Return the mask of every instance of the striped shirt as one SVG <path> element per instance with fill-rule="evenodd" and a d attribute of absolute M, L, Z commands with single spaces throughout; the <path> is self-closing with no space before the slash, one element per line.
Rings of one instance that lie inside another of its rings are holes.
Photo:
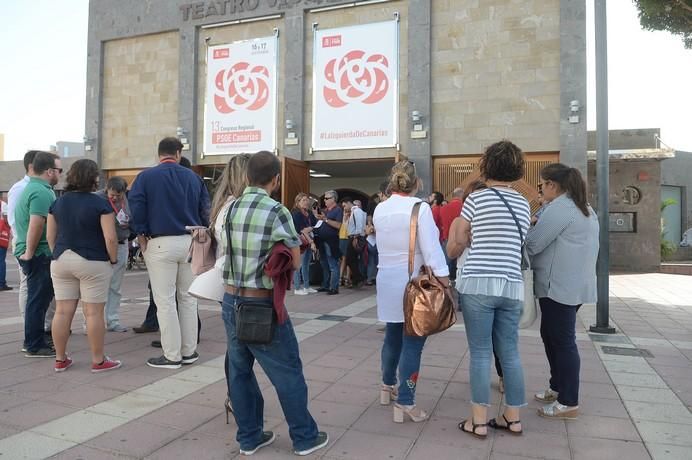
<path fill-rule="evenodd" d="M 265 190 L 257 187 L 247 187 L 239 198 L 231 206 L 226 218 L 225 226 L 230 235 L 230 243 L 223 249 L 226 257 L 223 274 L 224 283 L 238 287 L 268 289 L 273 289 L 273 282 L 264 272 L 264 267 L 273 246 L 282 241 L 288 248 L 300 246 L 300 241 L 294 226 L 291 214 L 283 205 L 270 198 Z"/>
<path fill-rule="evenodd" d="M 462 278 L 498 278 L 513 282 L 522 282 L 521 263 L 521 249 L 522 239 L 526 234 L 530 224 L 530 206 L 524 197 L 512 189 L 501 188 L 496 190 L 506 199 L 519 221 L 522 231 L 521 237 L 515 221 L 505 204 L 492 189 L 481 190 L 471 194 L 464 203 L 461 216 L 471 224 L 472 240 L 470 250 L 462 271 Z"/>

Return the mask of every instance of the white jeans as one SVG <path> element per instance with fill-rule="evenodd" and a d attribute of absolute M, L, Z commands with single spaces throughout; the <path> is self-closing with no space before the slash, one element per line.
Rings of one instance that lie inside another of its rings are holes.
<path fill-rule="evenodd" d="M 165 357 L 171 361 L 181 361 L 182 356 L 190 356 L 195 352 L 197 343 L 197 300 L 188 294 L 188 290 L 193 278 L 190 265 L 187 261 L 191 238 L 190 234 L 180 236 L 164 236 L 149 240 L 144 256 L 148 271 L 154 300 L 157 306 L 157 315 L 161 336 L 162 349 Z M 179 305 L 176 312 L 176 297 Z"/>
<path fill-rule="evenodd" d="M 119 309 L 122 297 L 121 286 L 128 257 L 128 243 L 118 244 L 117 255 L 117 264 L 113 265 L 113 274 L 110 283 L 108 294 L 108 298 L 105 307 L 105 318 L 107 327 L 112 327 L 120 324 L 119 315 Z"/>

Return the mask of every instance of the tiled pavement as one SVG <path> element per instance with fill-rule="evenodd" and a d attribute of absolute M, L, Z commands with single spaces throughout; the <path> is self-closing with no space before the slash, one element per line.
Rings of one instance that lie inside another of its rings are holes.
<path fill-rule="evenodd" d="M 522 415 L 525 434 L 518 438 L 493 432 L 485 442 L 460 433 L 455 424 L 467 414 L 470 392 L 468 374 L 469 361 L 463 324 L 429 339 L 425 347 L 417 402 L 433 414 L 426 423 L 397 425 L 391 422 L 391 408 L 381 407 L 378 400 L 380 334 L 376 330 L 374 290 L 344 291 L 338 296 L 312 295 L 287 299 L 299 340 L 311 399 L 310 408 L 320 427 L 330 433 L 330 445 L 312 458 L 345 459 L 503 459 L 540 458 L 563 459 L 691 459 L 692 455 L 692 278 L 678 275 L 612 275 L 611 279 L 611 317 L 621 333 L 614 336 L 596 336 L 585 333 L 595 315 L 593 306 L 581 308 L 578 341 L 582 359 L 581 407 L 583 416 L 572 422 L 545 420 L 534 414 L 538 404 L 531 400 Z M 55 375 L 50 360 L 26 359 L 18 352 L 23 332 L 16 305 L 16 292 L 0 293 L 0 459 L 31 458 L 89 459 L 170 458 L 224 459 L 238 457 L 234 421 L 227 425 L 222 408 L 225 392 L 223 376 L 224 331 L 217 305 L 203 304 L 200 314 L 204 322 L 199 363 L 176 371 L 152 369 L 143 364 L 158 352 L 148 346 L 156 334 L 108 333 L 106 352 L 124 362 L 123 369 L 94 376 L 88 371 L 89 353 L 80 318 L 74 322 L 70 349 L 76 365 L 67 372 Z M 260 370 L 258 379 L 265 392 L 265 427 L 277 431 L 277 442 L 256 454 L 257 458 L 292 458 L 287 429 L 275 393 Z M 521 333 L 520 343 L 528 396 L 544 387 L 548 370 L 536 326 Z M 121 320 L 129 327 L 140 323 L 146 308 L 146 273 L 127 272 Z M 16 264 L 9 260 L 9 282 L 16 285 Z M 495 402 L 500 403 L 500 394 L 493 392 Z"/>

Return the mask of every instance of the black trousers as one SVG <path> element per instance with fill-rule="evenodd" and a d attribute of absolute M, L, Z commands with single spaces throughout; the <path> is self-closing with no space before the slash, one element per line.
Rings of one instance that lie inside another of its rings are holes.
<path fill-rule="evenodd" d="M 558 393 L 558 403 L 568 406 L 578 406 L 580 361 L 575 332 L 576 314 L 581 305 L 565 305 L 546 297 L 539 299 L 541 311 L 541 320 L 540 331 L 550 368 L 550 388 Z"/>
<path fill-rule="evenodd" d="M 346 263 L 350 270 L 351 274 L 351 281 L 353 285 L 354 285 L 364 282 L 364 276 L 361 272 L 361 268 L 360 259 L 363 253 L 358 253 L 353 246 L 353 241 L 356 237 L 349 236 L 348 243 L 346 254 Z"/>

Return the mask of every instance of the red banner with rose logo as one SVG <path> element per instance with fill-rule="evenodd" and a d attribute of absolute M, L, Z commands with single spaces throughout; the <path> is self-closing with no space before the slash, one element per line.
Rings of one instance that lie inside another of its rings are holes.
<path fill-rule="evenodd" d="M 274 151 L 276 147 L 276 80 L 278 43 L 277 36 L 273 36 L 208 47 L 207 64 L 203 155 L 215 155 L 256 152 L 262 150 Z"/>
<path fill-rule="evenodd" d="M 312 150 L 329 150 L 394 147 L 398 144 L 399 64 L 399 25 L 397 20 L 332 29 L 315 30 L 314 41 Z"/>

